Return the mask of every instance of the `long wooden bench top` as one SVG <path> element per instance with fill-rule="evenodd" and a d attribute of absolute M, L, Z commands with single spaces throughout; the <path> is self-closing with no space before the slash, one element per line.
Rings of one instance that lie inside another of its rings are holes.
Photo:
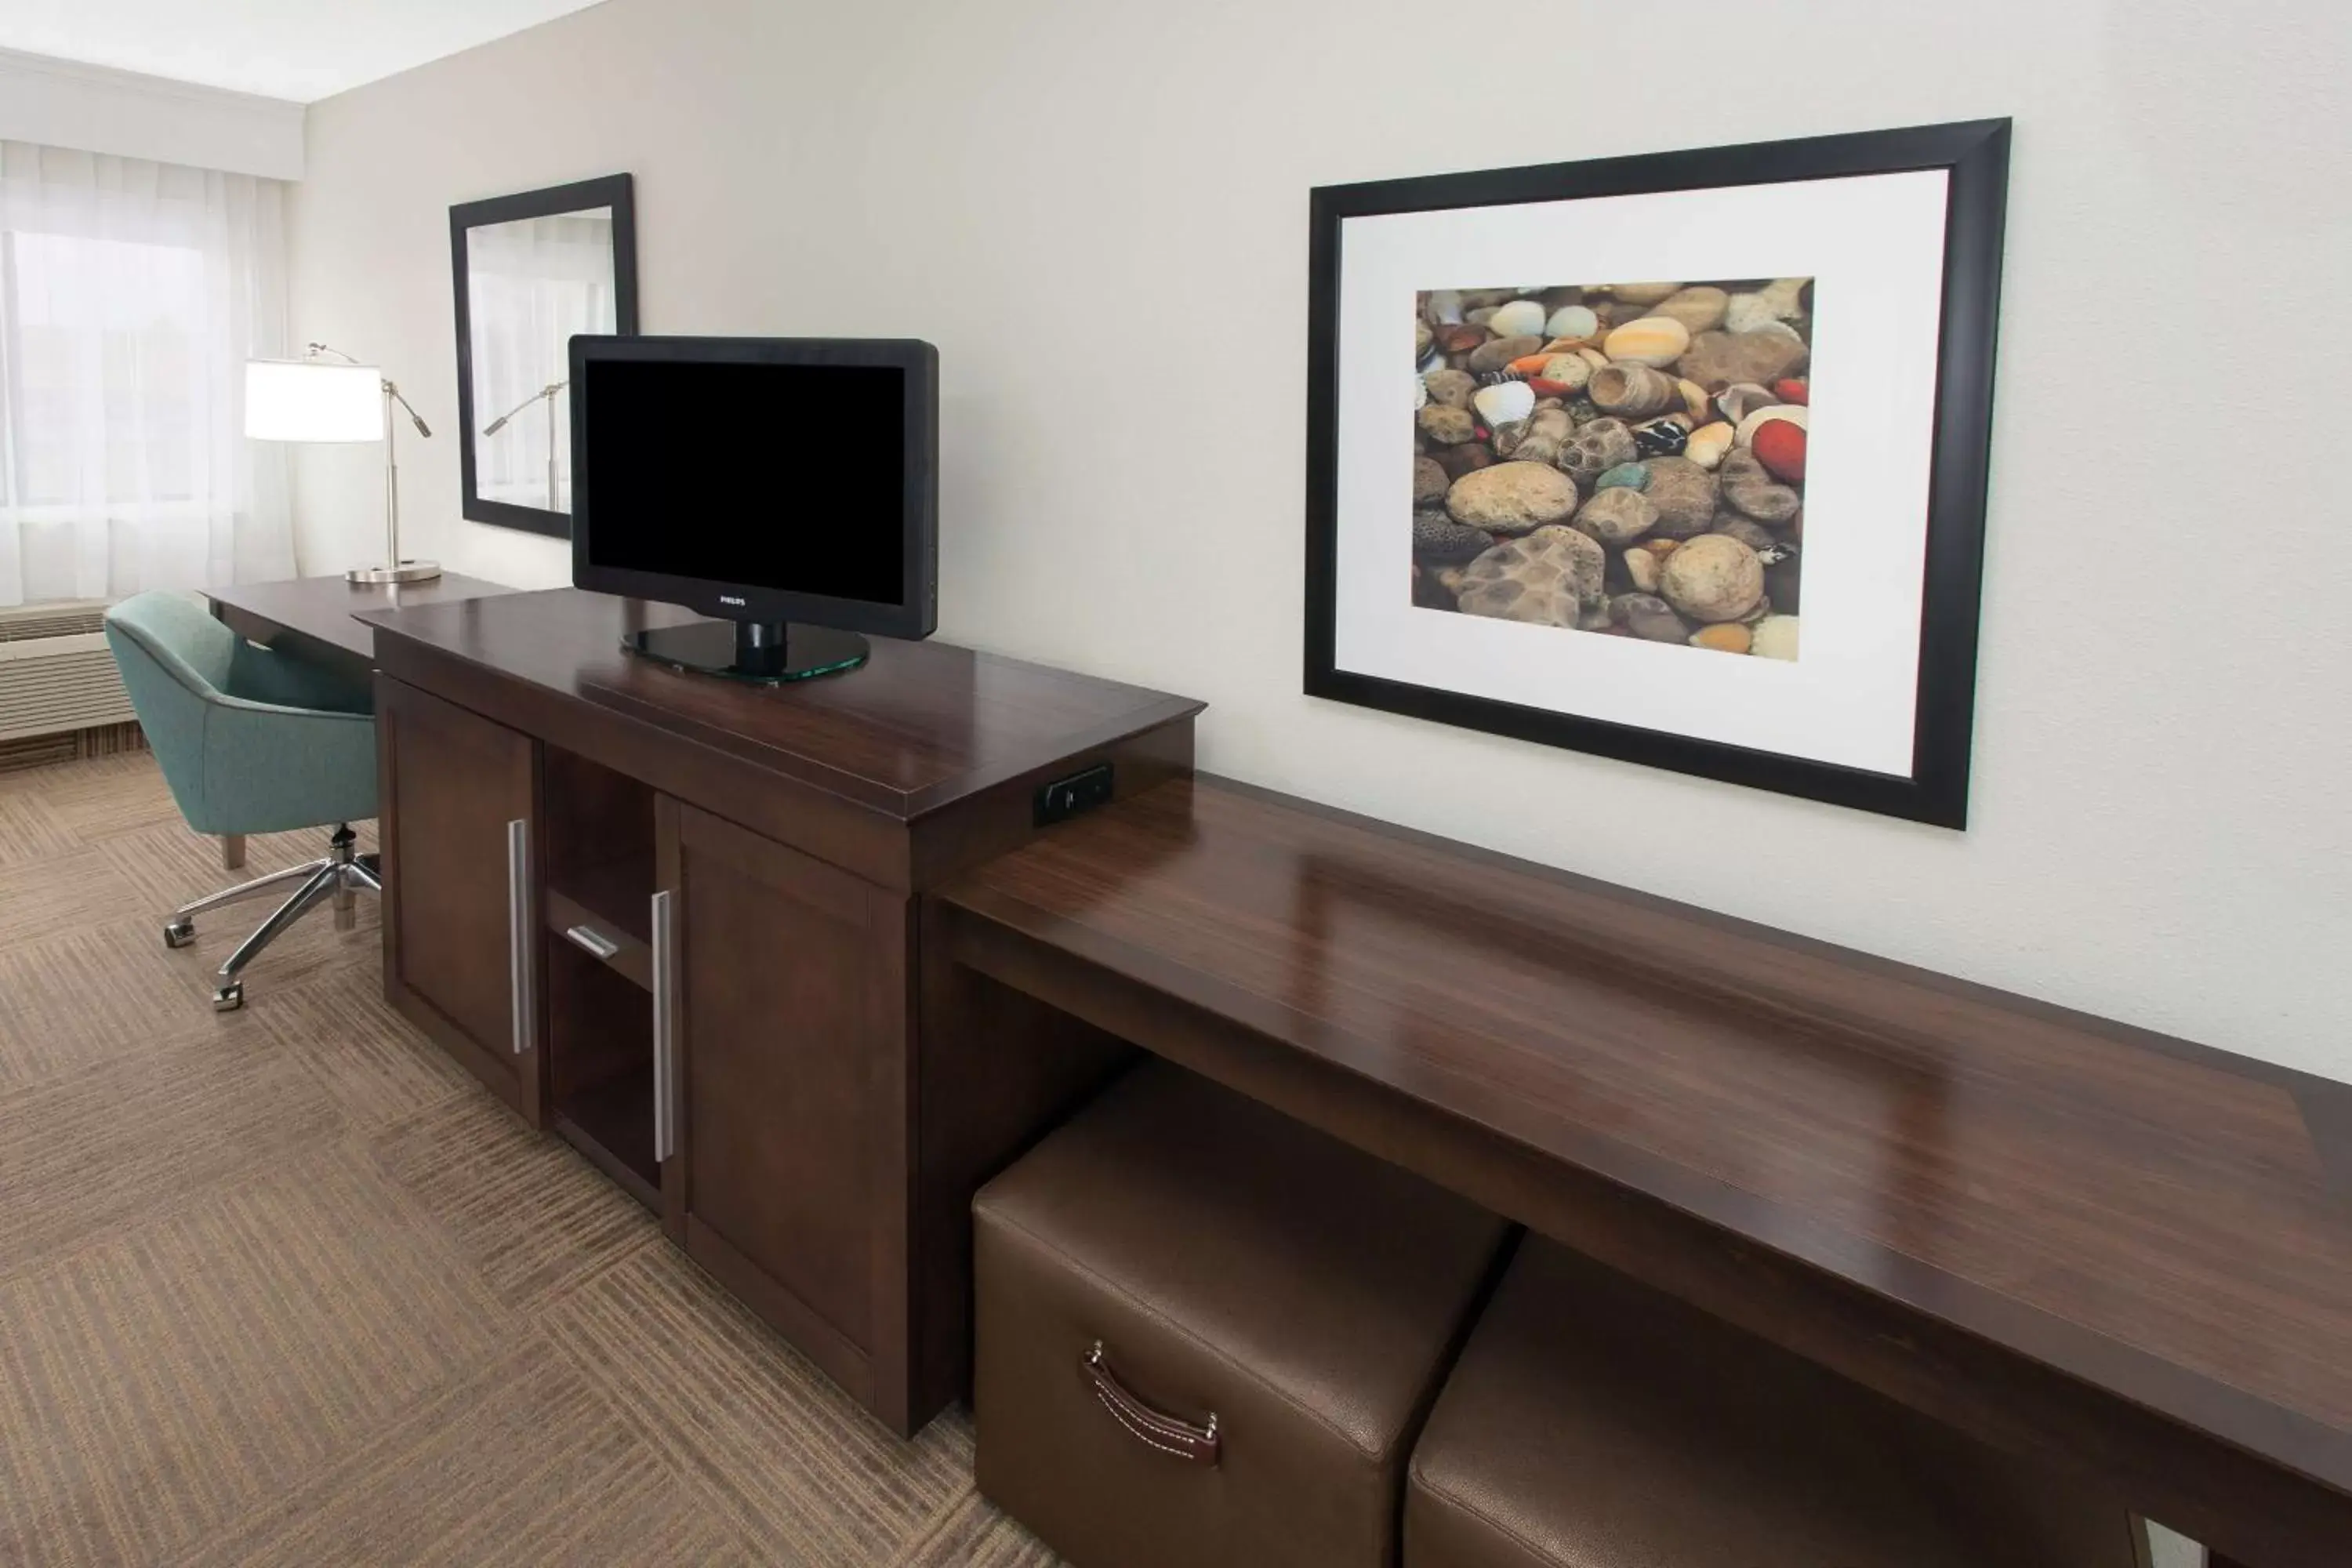
<path fill-rule="evenodd" d="M 951 957 L 1362 1144 L 1728 1319 L 1979 1435 L 2096 1470 L 2144 1512 L 2265 1568 L 2352 1563 L 2352 1089 L 1239 786 L 1205 779 L 1168 784 L 1069 824 L 947 886 L 937 915 Z"/>

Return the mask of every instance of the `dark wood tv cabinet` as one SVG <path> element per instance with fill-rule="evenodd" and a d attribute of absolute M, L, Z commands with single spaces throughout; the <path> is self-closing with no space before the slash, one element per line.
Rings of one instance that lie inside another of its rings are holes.
<path fill-rule="evenodd" d="M 956 1394 L 962 1372 L 965 1295 L 957 1269 L 971 1184 L 1116 1068 L 1128 1048 L 1071 1018 L 1023 1018 L 1021 1060 L 1000 1073 L 945 1063 L 928 1083 L 918 1016 L 919 899 L 928 887 L 1034 837 L 1041 787 L 1105 764 L 1120 798 L 1191 772 L 1195 701 L 940 644 L 876 639 L 871 663 L 849 675 L 768 689 L 677 673 L 623 653 L 623 633 L 693 618 L 668 607 L 560 589 L 375 615 L 386 995 L 532 1124 L 559 1133 L 660 1215 L 671 1238 L 883 1420 L 908 1433 Z"/>

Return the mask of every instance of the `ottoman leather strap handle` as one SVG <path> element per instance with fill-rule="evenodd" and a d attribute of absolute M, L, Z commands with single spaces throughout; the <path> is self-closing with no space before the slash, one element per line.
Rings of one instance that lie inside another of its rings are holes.
<path fill-rule="evenodd" d="M 1108 1364 L 1103 1342 L 1097 1339 L 1081 1359 L 1081 1370 L 1099 1401 L 1122 1427 L 1145 1445 L 1181 1459 L 1214 1467 L 1219 1463 L 1221 1441 L 1217 1416 L 1212 1412 L 1205 1426 L 1197 1426 L 1151 1408 L 1124 1385 Z"/>

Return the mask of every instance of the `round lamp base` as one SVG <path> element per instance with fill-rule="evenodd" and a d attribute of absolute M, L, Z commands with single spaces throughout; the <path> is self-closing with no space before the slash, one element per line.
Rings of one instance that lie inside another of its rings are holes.
<path fill-rule="evenodd" d="M 442 574 L 442 568 L 437 563 L 411 560 L 389 566 L 380 565 L 350 569 L 345 574 L 348 583 L 371 584 L 401 584 L 434 579 Z"/>

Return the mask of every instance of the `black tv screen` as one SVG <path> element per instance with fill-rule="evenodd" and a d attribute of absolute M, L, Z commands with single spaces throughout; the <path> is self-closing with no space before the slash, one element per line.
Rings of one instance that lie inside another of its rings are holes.
<path fill-rule="evenodd" d="M 709 614 L 740 620 L 793 620 L 899 636 L 925 636 L 932 627 L 935 358 L 929 345 L 897 340 L 788 340 L 583 337 L 574 340 L 574 581 L 583 586 L 685 604 Z"/>

